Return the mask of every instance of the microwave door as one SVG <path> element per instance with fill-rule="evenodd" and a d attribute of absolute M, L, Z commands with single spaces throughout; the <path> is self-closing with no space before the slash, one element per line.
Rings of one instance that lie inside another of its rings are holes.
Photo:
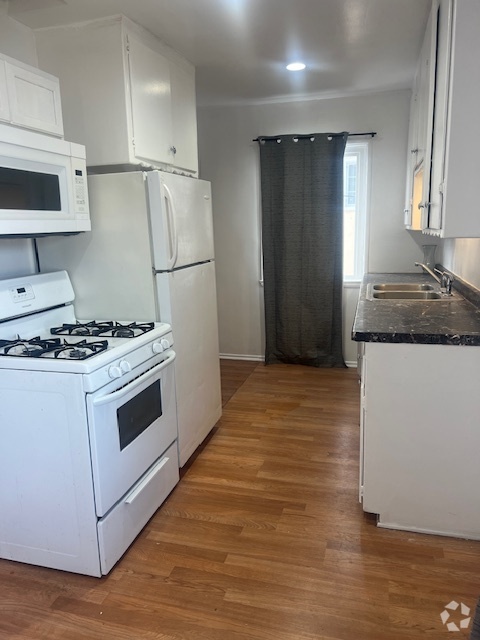
<path fill-rule="evenodd" d="M 60 212 L 62 208 L 62 196 L 65 197 L 59 175 L 54 173 L 44 173 L 37 171 L 22 170 L 3 166 L 0 170 L 0 209 L 22 212 L 43 212 L 47 211 L 54 212 Z"/>

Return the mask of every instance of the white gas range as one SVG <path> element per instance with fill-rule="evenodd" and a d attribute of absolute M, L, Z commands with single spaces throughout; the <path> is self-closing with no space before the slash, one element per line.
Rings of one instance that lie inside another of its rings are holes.
<path fill-rule="evenodd" d="M 0 427 L 2 438 L 0 453 L 0 557 L 95 576 L 108 573 L 178 481 L 177 420 L 175 395 L 173 338 L 170 326 L 162 323 L 77 322 L 73 305 L 74 294 L 66 272 L 56 272 L 0 281 Z"/>

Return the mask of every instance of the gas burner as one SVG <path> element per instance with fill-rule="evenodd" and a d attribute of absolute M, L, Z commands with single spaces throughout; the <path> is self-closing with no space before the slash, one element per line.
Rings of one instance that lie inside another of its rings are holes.
<path fill-rule="evenodd" d="M 12 340 L 0 340 L 0 349 L 4 349 L 0 353 L 0 355 L 4 355 L 30 357 L 40 357 L 56 348 L 61 344 L 61 340 L 57 338 L 47 339 L 41 339 L 37 337 L 26 340 L 17 336 L 17 338 Z"/>
<path fill-rule="evenodd" d="M 88 342 L 84 340 L 74 343 L 69 343 L 65 340 L 58 348 L 54 349 L 54 357 L 56 358 L 80 360 L 83 360 L 88 358 L 107 349 L 108 345 L 108 341 L 104 340 L 101 340 L 93 342 Z"/>
<path fill-rule="evenodd" d="M 96 335 L 92 332 L 97 325 L 96 321 L 91 321 L 93 322 L 81 323 L 78 322 L 74 324 L 64 324 L 60 327 L 54 327 L 50 329 L 50 333 L 54 335 L 72 335 L 89 336 Z"/>
<path fill-rule="evenodd" d="M 86 323 L 64 324 L 60 327 L 54 327 L 49 331 L 55 335 L 81 335 L 126 338 L 132 338 L 145 333 L 154 329 L 154 323 L 139 323 L 135 322 L 129 323 L 122 323 L 114 321 L 92 321 Z"/>
<path fill-rule="evenodd" d="M 108 348 L 108 340 L 101 340 L 90 342 L 83 340 L 73 343 L 69 343 L 65 340 L 59 338 L 41 339 L 38 337 L 27 340 L 17 337 L 17 339 L 9 340 L 0 340 L 0 355 L 9 356 L 32 357 L 36 358 L 49 357 L 76 360 L 83 360 L 95 355 Z"/>

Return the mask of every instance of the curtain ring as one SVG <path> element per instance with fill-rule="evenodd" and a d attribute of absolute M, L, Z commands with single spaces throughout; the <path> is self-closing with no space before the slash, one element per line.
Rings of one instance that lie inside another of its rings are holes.
<path fill-rule="evenodd" d="M 297 137 L 293 137 L 293 140 L 295 143 L 298 142 L 299 138 Z"/>
<path fill-rule="evenodd" d="M 282 142 L 281 138 L 278 138 L 276 141 L 277 143 L 281 143 Z"/>
<path fill-rule="evenodd" d="M 311 138 L 310 136 L 310 141 L 313 142 L 315 141 L 315 137 L 313 135 Z"/>
<path fill-rule="evenodd" d="M 330 141 L 334 140 L 333 139 L 333 136 L 327 136 L 327 140 Z"/>

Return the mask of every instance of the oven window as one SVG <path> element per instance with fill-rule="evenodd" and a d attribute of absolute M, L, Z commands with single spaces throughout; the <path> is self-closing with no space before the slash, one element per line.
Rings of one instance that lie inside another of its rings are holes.
<path fill-rule="evenodd" d="M 162 415 L 162 409 L 160 380 L 157 381 L 138 394 L 128 402 L 117 410 L 117 418 L 120 442 L 120 449 L 122 450 L 144 431 L 158 418 Z"/>
<path fill-rule="evenodd" d="M 52 211 L 61 211 L 61 206 L 59 175 L 51 174 L 0 167 L 0 209 L 7 210 Z"/>

